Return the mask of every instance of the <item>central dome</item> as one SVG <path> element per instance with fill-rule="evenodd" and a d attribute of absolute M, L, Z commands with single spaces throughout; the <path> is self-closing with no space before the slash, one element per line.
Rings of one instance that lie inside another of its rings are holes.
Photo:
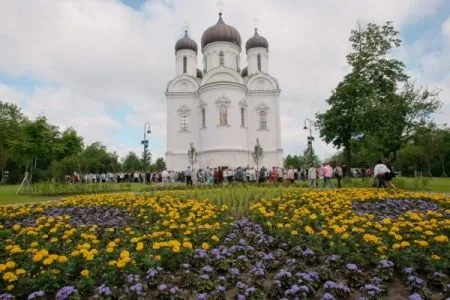
<path fill-rule="evenodd" d="M 202 48 L 210 43 L 217 42 L 230 42 L 235 44 L 241 47 L 241 38 L 239 32 L 233 27 L 224 23 L 222 19 L 222 13 L 219 13 L 219 19 L 216 25 L 210 27 L 204 32 L 202 36 L 201 41 Z"/>

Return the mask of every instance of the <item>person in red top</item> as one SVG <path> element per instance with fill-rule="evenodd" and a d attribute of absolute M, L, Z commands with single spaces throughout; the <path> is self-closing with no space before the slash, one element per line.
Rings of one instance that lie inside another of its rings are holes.
<path fill-rule="evenodd" d="M 272 183 L 276 183 L 278 179 L 278 173 L 275 167 L 273 167 L 270 174 L 270 182 Z"/>

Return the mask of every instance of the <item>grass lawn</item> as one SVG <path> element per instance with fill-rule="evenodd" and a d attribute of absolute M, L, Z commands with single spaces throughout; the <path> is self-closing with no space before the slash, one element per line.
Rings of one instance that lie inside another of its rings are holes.
<path fill-rule="evenodd" d="M 400 178 L 401 184 L 398 185 L 406 190 L 415 191 L 424 191 L 446 193 L 450 193 L 450 178 L 436 178 L 426 179 L 425 189 L 422 180 L 410 178 Z M 56 200 L 61 198 L 64 196 L 42 196 L 20 195 L 15 195 L 19 185 L 0 185 L 0 205 L 9 204 L 14 204 L 45 201 Z M 352 179 L 352 186 L 368 187 L 369 183 L 368 181 L 362 184 L 361 179 Z M 133 192 L 139 192 L 147 186 L 137 183 L 132 183 L 131 190 Z M 348 185 L 344 183 L 344 187 L 349 187 Z M 335 185 L 337 184 L 336 180 L 333 180 Z M 152 186 L 156 186 L 153 183 Z M 217 191 L 213 193 L 219 192 Z"/>

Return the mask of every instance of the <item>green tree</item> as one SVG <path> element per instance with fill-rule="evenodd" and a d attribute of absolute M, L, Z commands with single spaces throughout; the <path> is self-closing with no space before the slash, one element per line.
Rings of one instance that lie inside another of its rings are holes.
<path fill-rule="evenodd" d="M 122 165 L 123 170 L 127 172 L 133 172 L 142 170 L 143 166 L 142 167 L 142 162 L 136 154 L 136 153 L 130 151 L 123 160 Z"/>
<path fill-rule="evenodd" d="M 303 167 L 307 167 L 316 166 L 319 164 L 320 164 L 320 160 L 316 154 L 313 148 L 312 147 L 304 150 L 303 156 L 304 160 L 303 163 Z"/>
<path fill-rule="evenodd" d="M 19 131 L 20 125 L 26 119 L 17 105 L 4 102 L 0 101 L 0 179 L 2 176 L 6 165 L 11 153 L 11 143 L 16 135 Z"/>
<path fill-rule="evenodd" d="M 164 160 L 164 158 L 160 157 L 161 158 L 157 158 L 155 162 L 153 167 L 156 172 L 161 172 L 166 168 L 166 164 Z"/>
<path fill-rule="evenodd" d="M 142 153 L 141 163 L 143 170 L 148 170 L 150 168 L 151 162 L 151 154 L 148 149 L 149 148 L 144 148 L 144 151 Z"/>
<path fill-rule="evenodd" d="M 68 156 L 78 155 L 82 153 L 84 147 L 83 142 L 83 137 L 79 136 L 73 128 L 69 128 L 64 131 L 58 139 L 55 146 L 56 155 L 56 159 L 59 160 Z"/>
<path fill-rule="evenodd" d="M 95 142 L 88 146 L 86 148 L 83 152 L 80 159 L 81 161 L 81 168 L 83 173 L 97 173 L 116 172 L 120 170 L 120 166 L 117 154 L 108 152 L 106 147 L 99 142 Z"/>
<path fill-rule="evenodd" d="M 251 154 L 254 164 L 255 162 L 256 167 L 256 171 L 258 172 L 260 163 L 261 163 L 264 156 L 264 151 L 259 142 L 259 140 L 257 137 L 256 141 L 256 145 L 254 146 L 254 150 Z"/>

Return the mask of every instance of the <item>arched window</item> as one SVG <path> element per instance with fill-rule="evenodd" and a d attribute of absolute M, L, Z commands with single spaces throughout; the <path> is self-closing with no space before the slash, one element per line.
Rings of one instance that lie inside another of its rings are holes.
<path fill-rule="evenodd" d="M 183 73 L 186 73 L 187 71 L 187 58 L 185 55 L 183 58 Z"/>
<path fill-rule="evenodd" d="M 220 51 L 219 54 L 219 63 L 220 65 L 224 65 L 224 55 L 223 51 Z"/>
<path fill-rule="evenodd" d="M 228 124 L 228 117 L 227 106 L 225 104 L 221 104 L 219 108 L 219 122 L 220 126 L 227 126 Z"/>
<path fill-rule="evenodd" d="M 206 115 L 205 108 L 202 108 L 201 112 L 202 114 L 202 120 L 201 118 L 202 122 L 202 128 L 206 128 Z"/>
<path fill-rule="evenodd" d="M 261 71 L 261 56 L 259 53 L 257 56 L 257 63 L 258 71 Z"/>
<path fill-rule="evenodd" d="M 262 130 L 268 129 L 267 128 L 267 112 L 265 110 L 261 110 L 260 112 L 259 110 L 259 129 Z"/>
<path fill-rule="evenodd" d="M 241 113 L 241 127 L 245 127 L 245 111 L 244 107 L 241 107 L 240 111 Z"/>
<path fill-rule="evenodd" d="M 181 125 L 180 123 L 181 127 L 180 125 L 180 130 L 184 132 L 188 131 L 188 114 L 181 114 L 180 117 Z"/>

